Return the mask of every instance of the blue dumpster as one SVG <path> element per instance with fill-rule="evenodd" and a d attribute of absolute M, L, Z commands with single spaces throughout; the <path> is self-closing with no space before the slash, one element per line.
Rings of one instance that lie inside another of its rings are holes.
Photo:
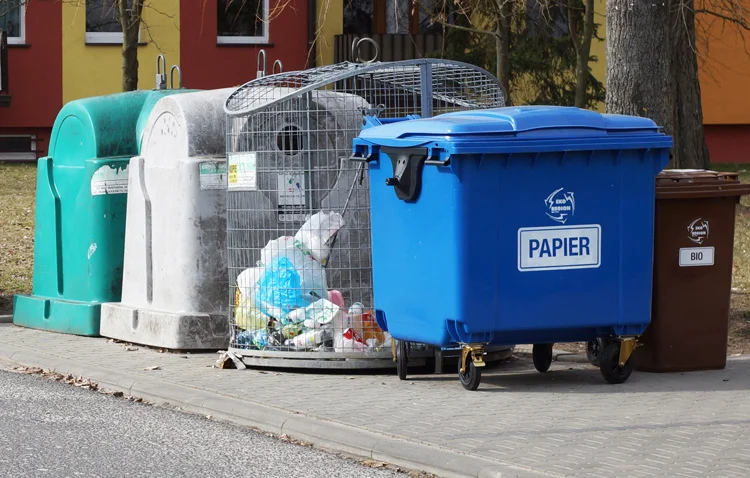
<path fill-rule="evenodd" d="M 352 161 L 368 161 L 371 187 L 373 277 L 376 314 L 381 326 L 399 340 L 396 355 L 400 378 L 406 378 L 407 342 L 419 342 L 442 347 L 458 344 L 463 348 L 458 374 L 465 389 L 476 389 L 482 376 L 484 346 L 491 343 L 534 343 L 534 364 L 540 372 L 550 368 L 553 342 L 587 341 L 593 349 L 589 355 L 609 383 L 622 383 L 630 376 L 629 356 L 650 321 L 655 197 L 655 176 L 666 166 L 672 141 L 654 122 L 646 118 L 601 114 L 576 108 L 536 106 L 449 113 L 426 119 L 403 120 L 366 118 L 362 133 L 353 142 Z"/>

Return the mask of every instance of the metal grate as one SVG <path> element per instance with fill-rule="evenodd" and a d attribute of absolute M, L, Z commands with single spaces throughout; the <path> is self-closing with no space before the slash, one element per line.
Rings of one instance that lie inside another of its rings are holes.
<path fill-rule="evenodd" d="M 504 106 L 504 93 L 496 78 L 482 69 L 459 62 L 429 59 L 385 63 L 346 63 L 262 77 L 238 88 L 226 101 L 229 180 L 227 195 L 227 257 L 231 287 L 231 323 L 233 331 L 230 348 L 244 356 L 322 359 L 356 361 L 390 356 L 390 337 L 376 325 L 373 311 L 368 180 L 366 166 L 348 161 L 352 140 L 360 133 L 364 113 L 390 119 L 415 114 L 424 117 L 451 111 Z"/>

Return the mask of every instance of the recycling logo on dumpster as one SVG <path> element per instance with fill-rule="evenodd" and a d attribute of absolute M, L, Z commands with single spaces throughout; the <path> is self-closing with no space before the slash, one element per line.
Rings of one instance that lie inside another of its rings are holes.
<path fill-rule="evenodd" d="M 709 232 L 709 221 L 699 218 L 690 223 L 691 224 L 687 227 L 688 233 L 688 239 L 693 242 L 697 244 L 701 244 L 708 238 Z"/>
<path fill-rule="evenodd" d="M 574 193 L 570 191 L 565 191 L 564 188 L 559 188 L 551 193 L 545 200 L 545 205 L 547 209 L 546 214 L 553 220 L 561 224 L 565 224 L 567 221 L 569 216 L 573 216 L 575 213 L 575 202 Z"/>

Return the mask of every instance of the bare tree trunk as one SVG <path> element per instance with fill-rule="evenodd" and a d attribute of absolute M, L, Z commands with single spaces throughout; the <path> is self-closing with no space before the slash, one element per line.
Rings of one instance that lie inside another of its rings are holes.
<path fill-rule="evenodd" d="M 121 25 L 123 33 L 123 42 L 122 55 L 123 59 L 122 68 L 122 91 L 133 91 L 137 89 L 138 85 L 138 43 L 142 9 L 144 0 L 133 0 L 131 9 L 127 9 L 127 0 L 118 0 L 118 5 Z"/>
<path fill-rule="evenodd" d="M 510 64 L 509 59 L 510 27 L 512 10 L 511 0 L 501 0 L 499 12 L 499 17 L 497 23 L 496 37 L 497 65 L 498 77 L 501 81 L 506 95 L 505 101 L 507 106 L 512 104 L 510 92 Z"/>
<path fill-rule="evenodd" d="M 655 2 L 640 0 L 608 0 L 606 9 L 607 25 L 607 75 L 606 110 L 610 113 L 634 115 L 648 117 L 661 126 L 671 129 L 672 121 L 672 103 L 669 96 L 670 90 L 670 69 L 669 14 L 667 0 L 659 0 Z"/>
<path fill-rule="evenodd" d="M 576 76 L 575 107 L 582 108 L 587 104 L 587 93 L 590 73 L 589 68 L 589 64 L 591 45 L 594 32 L 594 0 L 585 0 L 584 21 L 583 30 L 581 38 L 579 39 L 578 27 L 573 8 L 569 4 L 568 11 L 568 18 L 569 30 L 575 45 L 576 53 Z"/>
<path fill-rule="evenodd" d="M 709 167 L 709 154 L 704 135 L 700 85 L 699 81 L 695 33 L 694 0 L 670 0 L 671 57 L 672 97 L 674 102 L 671 132 L 674 140 L 673 156 L 669 167 L 702 169 Z"/>

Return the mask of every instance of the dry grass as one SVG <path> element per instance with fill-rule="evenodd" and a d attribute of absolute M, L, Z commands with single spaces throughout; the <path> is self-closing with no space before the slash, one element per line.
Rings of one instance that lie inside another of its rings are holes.
<path fill-rule="evenodd" d="M 0 314 L 9 313 L 9 301 L 13 294 L 30 292 L 32 284 L 34 210 L 36 179 L 36 164 L 12 164 L 0 162 Z"/>

